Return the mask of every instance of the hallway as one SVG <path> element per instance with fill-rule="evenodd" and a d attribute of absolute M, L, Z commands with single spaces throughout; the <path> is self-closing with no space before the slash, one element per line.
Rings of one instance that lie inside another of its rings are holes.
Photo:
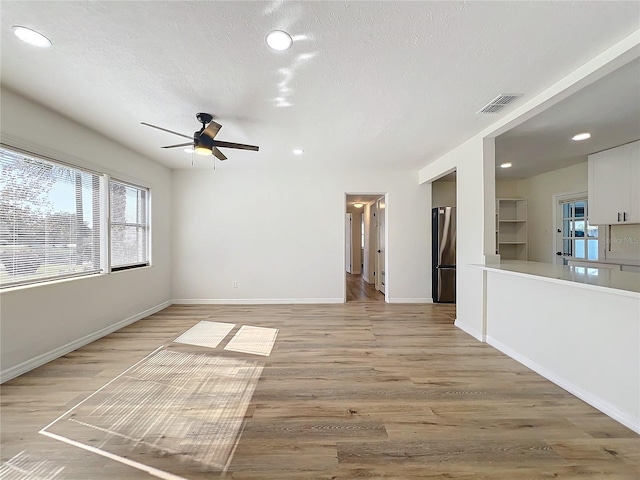
<path fill-rule="evenodd" d="M 361 274 L 354 274 L 346 273 L 347 296 L 346 299 L 347 302 L 384 302 L 385 298 L 384 295 L 380 291 L 376 290 L 374 284 L 370 284 L 366 282 Z"/>

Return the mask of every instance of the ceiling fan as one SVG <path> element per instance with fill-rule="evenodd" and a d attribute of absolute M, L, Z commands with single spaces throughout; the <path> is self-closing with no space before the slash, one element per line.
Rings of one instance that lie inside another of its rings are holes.
<path fill-rule="evenodd" d="M 197 113 L 196 118 L 202 124 L 202 128 L 198 131 L 194 132 L 193 137 L 166 129 L 158 126 L 143 122 L 141 124 L 147 126 L 190 139 L 191 141 L 187 143 L 165 146 L 160 148 L 172 148 L 193 146 L 195 153 L 202 155 L 214 155 L 220 160 L 226 160 L 227 158 L 217 147 L 258 151 L 260 147 L 256 146 L 215 140 L 215 138 L 222 126 L 214 121 L 212 115 L 207 113 Z"/>

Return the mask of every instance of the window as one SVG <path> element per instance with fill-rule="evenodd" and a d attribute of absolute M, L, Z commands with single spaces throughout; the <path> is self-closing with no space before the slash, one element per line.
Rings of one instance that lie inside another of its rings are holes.
<path fill-rule="evenodd" d="M 0 149 L 0 288 L 4 288 L 149 265 L 150 233 L 149 217 L 150 205 L 150 193 L 147 188 L 111 179 L 108 175 L 79 168 L 3 145 Z"/>
<path fill-rule="evenodd" d="M 148 249 L 149 242 L 148 203 L 149 193 L 147 189 L 113 180 L 110 183 L 110 213 L 111 235 L 111 269 L 115 270 L 150 264 Z"/>
<path fill-rule="evenodd" d="M 99 272 L 101 263 L 100 238 L 101 227 L 100 208 L 101 194 L 100 175 L 2 148 L 0 152 L 0 286 L 7 287 Z"/>
<path fill-rule="evenodd" d="M 589 260 L 598 260 L 598 227 L 589 224 L 588 219 L 588 207 L 586 199 L 577 199 L 569 201 L 560 201 L 560 207 L 562 214 L 562 226 L 560 232 L 562 236 L 562 254 L 565 259 L 569 258 Z"/>

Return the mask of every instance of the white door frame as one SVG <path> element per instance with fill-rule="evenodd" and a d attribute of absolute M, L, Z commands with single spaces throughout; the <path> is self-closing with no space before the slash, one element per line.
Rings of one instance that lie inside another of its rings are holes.
<path fill-rule="evenodd" d="M 387 257 L 387 231 L 386 222 L 387 218 L 386 209 L 386 195 L 376 199 L 377 210 L 376 233 L 376 257 L 376 275 L 375 288 L 384 294 L 386 299 L 387 284 L 386 275 L 387 267 L 386 263 Z M 380 228 L 381 218 L 383 218 L 384 228 L 383 234 L 384 240 L 384 254 L 383 256 L 384 260 L 383 264 L 384 268 L 381 268 L 380 263 L 380 256 L 379 252 L 381 248 L 380 243 Z M 382 209 L 383 213 L 382 215 L 380 206 L 381 202 L 383 206 Z M 382 273 L 384 270 L 384 282 Z"/>
<path fill-rule="evenodd" d="M 558 255 L 555 254 L 558 250 L 558 207 L 560 202 L 564 200 L 570 200 L 584 197 L 587 198 L 587 192 L 583 190 L 578 190 L 574 191 L 552 194 L 552 229 L 553 235 L 551 235 L 551 264 L 558 265 Z"/>
<path fill-rule="evenodd" d="M 353 213 L 346 213 L 345 216 L 345 269 L 346 273 L 352 273 L 353 265 L 352 266 L 353 260 L 353 237 L 352 232 L 353 228 L 352 221 Z"/>
<path fill-rule="evenodd" d="M 341 214 L 343 229 L 342 253 L 343 263 L 343 303 L 346 303 L 347 296 L 346 273 L 346 243 L 344 239 L 346 238 L 346 228 L 345 213 L 347 213 L 348 196 L 353 195 L 358 195 L 377 196 L 377 198 L 384 198 L 385 206 L 385 245 L 387 246 L 385 249 L 385 303 L 389 303 L 389 298 L 388 294 L 389 290 L 389 268 L 388 247 L 389 243 L 388 239 L 389 235 L 389 215 L 388 210 L 389 206 L 388 197 L 388 193 L 366 192 L 345 192 L 344 197 L 343 210 Z M 375 244 L 370 240 L 368 247 L 377 249 L 377 238 Z M 370 233 L 372 228 L 370 223 Z M 372 202 L 377 202 L 377 199 Z"/>

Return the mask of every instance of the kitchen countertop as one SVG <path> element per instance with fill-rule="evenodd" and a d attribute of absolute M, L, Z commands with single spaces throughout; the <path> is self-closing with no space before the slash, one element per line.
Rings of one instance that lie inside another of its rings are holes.
<path fill-rule="evenodd" d="M 611 264 L 625 266 L 640 266 L 640 260 L 630 259 L 618 259 L 612 258 L 614 259 L 602 259 L 591 261 L 587 260 L 575 259 L 578 261 L 587 263 L 591 262 Z"/>
<path fill-rule="evenodd" d="M 485 270 L 498 272 L 512 275 L 530 277 L 541 277 L 551 282 L 565 284 L 569 283 L 581 287 L 627 296 L 640 298 L 640 273 L 617 271 L 605 268 L 575 266 L 573 267 L 526 261 L 502 261 L 498 264 L 471 265 Z"/>

